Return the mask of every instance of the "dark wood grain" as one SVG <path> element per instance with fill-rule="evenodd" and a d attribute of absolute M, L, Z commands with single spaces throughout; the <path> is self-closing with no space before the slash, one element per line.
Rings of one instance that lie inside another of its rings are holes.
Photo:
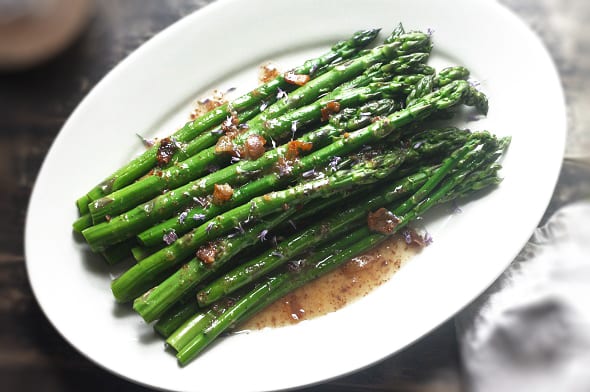
<path fill-rule="evenodd" d="M 0 389 L 8 391 L 96 391 L 111 390 L 142 391 L 146 389 L 126 381 L 99 368 L 78 353 L 54 330 L 37 305 L 28 283 L 24 263 L 23 236 L 24 222 L 28 198 L 44 157 L 65 120 L 88 91 L 123 58 L 154 34 L 188 13 L 205 5 L 211 1 L 177 0 L 164 2 L 157 0 L 103 0 L 98 2 L 93 18 L 84 33 L 66 50 L 56 58 L 38 67 L 25 71 L 0 74 L 0 226 Z M 402 352 L 376 365 L 348 376 L 307 389 L 322 391 L 461 391 L 461 370 L 453 320 L 450 321 Z M 574 164 L 565 166 L 551 209 L 581 195 L 578 178 L 587 175 Z M 576 82 L 587 77 L 585 71 L 570 68 L 572 54 L 561 50 L 556 54 L 566 85 L 575 86 L 569 102 L 579 100 Z M 546 2 L 508 0 L 506 4 L 539 23 L 549 20 L 551 15 Z M 561 46 L 556 43 L 560 33 L 558 26 L 556 31 L 544 31 L 542 35 L 554 49 Z M 588 38 L 584 38 L 586 54 L 590 46 Z"/>

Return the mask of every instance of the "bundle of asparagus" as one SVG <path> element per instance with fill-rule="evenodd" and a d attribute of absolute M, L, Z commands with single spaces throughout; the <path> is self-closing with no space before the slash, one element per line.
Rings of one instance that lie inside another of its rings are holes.
<path fill-rule="evenodd" d="M 158 321 L 154 326 L 177 352 L 181 365 L 190 361 L 226 329 L 245 320 L 274 301 L 397 233 L 433 206 L 465 196 L 499 182 L 497 161 L 510 141 L 485 132 L 472 132 L 451 127 L 433 127 L 431 119 L 450 118 L 459 105 L 471 106 L 484 115 L 487 111 L 487 98 L 466 81 L 470 72 L 460 65 L 437 71 L 426 64 L 432 47 L 430 34 L 404 31 L 401 23 L 381 44 L 365 49 L 377 37 L 379 30 L 358 31 L 348 40 L 337 43 L 326 53 L 193 120 L 170 137 L 159 140 L 154 146 L 100 183 L 77 201 L 81 216 L 73 225 L 94 251 L 102 253 L 110 264 L 132 256 L 138 261 L 111 284 L 116 301 L 129 302 L 146 322 Z M 266 240 L 273 233 L 287 233 L 291 223 L 298 231 L 275 242 Z"/>

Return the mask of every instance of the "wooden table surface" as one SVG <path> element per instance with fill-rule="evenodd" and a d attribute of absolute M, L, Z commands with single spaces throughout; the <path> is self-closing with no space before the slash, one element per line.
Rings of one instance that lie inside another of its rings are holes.
<path fill-rule="evenodd" d="M 0 74 L 0 249 L 0 389 L 7 391 L 94 391 L 111 390 L 142 391 L 146 389 L 123 380 L 97 367 L 67 344 L 48 322 L 34 299 L 26 275 L 23 245 L 24 221 L 28 199 L 38 171 L 48 149 L 66 119 L 88 91 L 123 58 L 154 34 L 183 16 L 210 2 L 205 0 L 103 0 L 98 2 L 95 13 L 88 27 L 76 42 L 56 58 L 36 68 L 25 71 Z M 588 155 L 589 96 L 590 32 L 586 23 L 590 16 L 590 7 L 585 1 L 531 0 L 503 0 L 511 8 L 539 33 L 549 48 L 558 66 L 568 98 L 570 120 L 567 152 L 569 156 Z M 421 340 L 394 356 L 368 369 L 306 390 L 329 391 L 462 391 L 461 365 L 453 320 L 451 319 Z M 588 194 L 587 167 L 572 160 L 566 160 L 557 188 L 547 215 L 563 204 Z"/>

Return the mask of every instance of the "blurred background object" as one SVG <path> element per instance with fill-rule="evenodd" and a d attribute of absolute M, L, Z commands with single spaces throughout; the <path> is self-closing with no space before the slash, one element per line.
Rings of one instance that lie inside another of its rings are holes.
<path fill-rule="evenodd" d="M 500 0 L 499 2 L 505 5 L 523 19 L 541 38 L 549 50 L 559 71 L 565 92 L 568 109 L 568 134 L 566 148 L 566 157 L 573 160 L 590 162 L 590 112 L 588 108 L 590 104 L 590 41 L 590 3 L 585 0 Z"/>
<path fill-rule="evenodd" d="M 468 388 L 472 392 L 521 391 L 549 392 L 553 391 L 584 392 L 590 390 L 590 375 L 587 370 L 590 363 L 590 309 L 587 305 L 587 299 L 590 294 L 590 265 L 587 258 L 590 253 L 590 233 L 582 228 L 590 221 L 590 198 L 564 206 L 552 215 L 546 224 L 536 230 L 531 239 L 501 278 L 483 295 L 459 314 L 456 318 L 463 362 Z"/>
<path fill-rule="evenodd" d="M 31 67 L 49 59 L 63 50 L 77 37 L 87 23 L 92 9 L 92 0 L 0 0 L 0 70 L 11 70 Z"/>

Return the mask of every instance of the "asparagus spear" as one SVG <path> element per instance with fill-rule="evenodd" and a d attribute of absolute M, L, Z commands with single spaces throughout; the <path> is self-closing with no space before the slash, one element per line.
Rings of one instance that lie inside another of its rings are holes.
<path fill-rule="evenodd" d="M 435 111 L 449 108 L 463 101 L 469 104 L 478 106 L 479 110 L 485 113 L 487 109 L 487 101 L 484 96 L 471 87 L 464 81 L 457 81 L 417 101 L 416 104 L 395 113 L 383 120 L 377 122 L 370 126 L 351 133 L 347 137 L 336 141 L 330 145 L 325 147 L 302 158 L 298 164 L 291 169 L 293 174 L 301 173 L 328 162 L 334 157 L 342 156 L 360 149 L 365 145 L 373 143 L 387 136 L 389 141 L 398 137 L 400 132 L 394 132 L 399 128 L 415 120 L 426 118 Z M 267 176 L 245 186 L 240 195 L 236 195 L 236 202 L 241 194 L 248 195 L 252 194 L 256 195 L 277 183 L 276 178 Z M 162 228 L 169 227 L 163 224 L 140 234 L 139 239 L 150 244 L 160 238 Z M 206 210 L 195 209 L 189 213 L 207 213 Z M 213 209 L 208 212 L 212 214 L 218 213 L 217 209 Z M 177 224 L 174 229 L 183 232 Z M 186 222 L 189 226 L 195 224 L 192 222 Z M 166 225 L 174 222 L 168 221 Z M 163 207 L 159 206 L 158 211 Z"/>
<path fill-rule="evenodd" d="M 434 80 L 434 84 L 439 87 L 445 86 L 455 80 L 467 80 L 470 75 L 470 71 L 466 68 L 462 66 L 451 66 L 443 69 L 435 76 Z"/>
<path fill-rule="evenodd" d="M 219 216 L 182 237 L 179 241 L 137 264 L 112 284 L 113 293 L 118 300 L 127 301 L 140 294 L 142 289 L 146 290 L 153 284 L 157 274 L 181 261 L 204 242 L 210 231 L 216 229 L 220 233 L 227 231 L 228 223 L 234 226 L 241 220 L 248 219 L 274 212 L 294 202 L 303 202 L 326 193 L 330 194 L 343 187 L 348 187 L 353 181 L 358 185 L 375 182 L 375 180 L 393 172 L 398 165 L 403 161 L 403 154 L 399 153 L 378 155 L 369 162 L 361 162 L 348 171 L 338 171 L 334 175 L 321 179 L 300 184 L 288 190 L 275 192 L 256 198 L 245 204 Z M 475 141 L 455 153 L 443 165 L 446 171 L 450 170 L 456 164 L 459 154 L 465 154 Z M 441 175 L 435 174 L 436 179 L 429 182 L 430 186 L 441 179 Z M 367 163 L 377 166 L 367 168 Z M 356 174 L 360 167 L 361 173 Z M 416 202 L 415 197 L 411 202 Z"/>
<path fill-rule="evenodd" d="M 266 185 L 270 179 L 275 179 L 274 183 L 284 183 L 273 174 L 267 175 L 265 180 L 256 181 L 236 190 L 230 202 L 219 206 L 198 206 L 185 212 L 189 219 L 180 219 L 174 217 L 160 224 L 150 228 L 150 226 L 168 217 L 176 211 L 184 209 L 191 204 L 195 204 L 194 200 L 201 201 L 200 197 L 210 194 L 216 184 L 225 184 L 236 185 L 243 184 L 255 174 L 263 170 L 267 170 L 277 163 L 279 159 L 288 155 L 292 146 L 306 146 L 316 149 L 326 145 L 335 137 L 345 132 L 361 128 L 369 124 L 375 116 L 389 113 L 398 107 L 395 100 L 384 99 L 370 102 L 357 109 L 344 110 L 330 119 L 330 123 L 299 138 L 295 144 L 288 143 L 267 152 L 257 160 L 242 160 L 234 165 L 223 168 L 173 191 L 169 192 L 135 208 L 120 216 L 112 218 L 110 222 L 96 225 L 84 231 L 84 236 L 92 248 L 99 249 L 137 234 L 146 228 L 148 231 L 139 238 L 143 245 L 150 246 L 162 245 L 162 235 L 173 231 L 179 235 L 187 232 L 213 216 L 263 193 L 271 189 Z"/>
<path fill-rule="evenodd" d="M 344 231 L 362 223 L 362 219 L 370 211 L 388 204 L 409 192 L 417 192 L 396 210 L 401 213 L 405 213 L 423 199 L 465 156 L 478 146 L 490 141 L 490 134 L 472 134 L 468 142 L 445 159 L 440 167 L 435 170 L 427 169 L 392 185 L 377 194 L 344 211 L 340 211 L 330 218 L 319 222 L 302 233 L 298 233 L 277 246 L 277 248 L 238 267 L 213 281 L 197 293 L 197 298 L 200 306 L 206 306 L 276 268 L 291 258 L 320 243 L 325 239 L 335 238 Z"/>
<path fill-rule="evenodd" d="M 211 263 L 206 263 L 198 258 L 194 258 L 156 287 L 134 300 L 134 309 L 148 322 L 158 319 L 162 313 L 184 295 L 205 279 L 217 272 L 220 267 L 244 248 L 258 241 L 264 241 L 268 232 L 284 221 L 295 212 L 293 208 L 266 222 L 262 222 L 247 230 L 243 235 L 232 238 L 225 238 L 215 243 L 215 249 L 220 250 Z M 295 255 L 308 247 L 320 242 L 326 238 L 331 238 L 348 229 L 348 225 L 362 217 L 366 209 L 367 204 L 342 212 L 347 218 L 338 218 L 335 222 L 324 220 L 301 233 L 297 233 L 289 239 L 282 242 L 278 247 L 267 252 L 244 265 L 251 272 L 251 265 L 261 266 L 264 259 L 279 260 L 285 260 Z M 381 193 L 383 198 L 395 198 L 419 185 L 427 173 L 422 173 L 389 187 Z M 338 196 L 319 203 L 319 207 L 311 209 L 316 211 L 335 199 L 340 200 Z M 212 299 L 205 301 L 207 305 L 220 298 L 211 295 Z M 380 200 L 375 201 L 370 200 L 371 205 Z M 204 300 L 200 304 L 206 304 Z"/>
<path fill-rule="evenodd" d="M 132 248 L 136 245 L 136 241 L 134 239 L 130 239 L 123 242 L 118 243 L 108 248 L 101 252 L 107 264 L 112 265 L 116 264 L 124 260 L 132 257 Z"/>
<path fill-rule="evenodd" d="M 233 306 L 242 296 L 229 298 L 229 297 L 224 298 L 208 308 L 195 312 L 188 318 L 175 330 L 170 334 L 166 340 L 166 344 L 170 347 L 178 351 L 187 345 L 209 326 L 219 317 Z M 245 295 L 249 294 L 249 290 L 242 294 Z"/>
<path fill-rule="evenodd" d="M 356 186 L 373 183 L 390 174 L 401 162 L 401 155 L 394 153 L 386 153 L 375 157 L 368 161 L 359 163 L 348 170 L 342 170 L 323 178 L 299 184 L 289 189 L 269 193 L 263 196 L 254 198 L 249 202 L 215 217 L 177 240 L 172 244 L 139 262 L 114 281 L 111 287 L 115 298 L 121 302 L 132 300 L 156 284 L 160 274 L 170 269 L 187 258 L 208 240 L 215 238 L 227 232 L 244 221 L 255 218 L 261 218 L 286 208 L 295 208 L 294 204 L 298 204 L 308 202 L 314 198 L 329 196 L 341 190 Z"/>
<path fill-rule="evenodd" d="M 418 99 L 432 92 L 434 88 L 434 75 L 426 75 L 416 84 L 414 88 L 406 98 L 406 105 L 410 106 L 413 103 Z"/>
<path fill-rule="evenodd" d="M 426 34 L 418 32 L 398 36 L 388 44 L 381 45 L 368 51 L 362 56 L 354 59 L 348 62 L 343 63 L 304 85 L 290 94 L 290 99 L 281 101 L 268 110 L 257 119 L 260 123 L 264 123 L 267 119 L 275 117 L 277 112 L 282 113 L 291 108 L 311 103 L 320 95 L 333 90 L 338 86 L 347 80 L 349 80 L 362 73 L 373 64 L 381 62 L 386 62 L 403 55 L 418 52 L 429 52 L 431 47 L 430 37 Z"/>
<path fill-rule="evenodd" d="M 369 68 L 361 75 L 348 82 L 344 83 L 333 90 L 332 94 L 337 94 L 347 89 L 365 86 L 373 81 L 378 82 L 397 82 L 408 85 L 416 83 L 415 75 L 404 75 L 414 70 L 419 70 L 418 66 L 428 58 L 429 53 L 413 53 L 408 55 L 402 55 L 385 65 L 379 63 Z M 178 162 L 185 160 L 211 146 L 217 142 L 220 135 L 224 133 L 222 127 L 218 127 L 210 132 L 205 133 L 185 144 L 176 151 L 170 163 L 164 167 L 167 168 Z M 254 116 L 262 111 L 261 108 L 275 102 L 279 95 L 278 93 L 277 96 L 266 100 L 264 104 L 248 111 L 239 114 L 238 119 L 240 124 L 246 123 L 247 121 L 252 120 L 252 124 L 256 124 L 256 119 Z M 272 119 L 278 117 L 285 109 L 282 111 L 273 111 Z M 391 80 L 392 73 L 393 74 L 402 74 Z M 270 107 L 269 111 L 276 106 L 284 106 L 279 103 Z M 266 121 L 271 120 L 270 116 L 265 115 Z M 289 95 L 283 98 L 289 101 Z M 244 128 L 249 125 L 245 124 Z"/>
<path fill-rule="evenodd" d="M 416 83 L 414 88 L 410 93 L 406 99 L 406 104 L 410 105 L 417 99 L 433 91 L 436 87 L 440 88 L 450 83 L 455 80 L 467 80 L 470 74 L 469 70 L 467 68 L 460 66 L 453 66 L 442 69 L 437 75 L 431 74 L 424 75 L 423 78 Z"/>
<path fill-rule="evenodd" d="M 346 132 L 361 128 L 371 123 L 375 116 L 389 113 L 397 107 L 395 101 L 389 100 L 382 100 L 362 106 L 355 112 L 353 117 L 344 122 L 339 119 L 300 138 L 300 142 L 313 144 L 313 149 L 318 149 L 326 144 L 333 138 Z M 269 174 L 235 190 L 232 200 L 227 205 L 219 206 L 197 206 L 187 212 L 188 216 L 198 216 L 207 219 L 226 210 L 231 206 L 236 206 L 254 197 L 276 188 L 285 183 L 284 176 L 278 176 L 274 174 Z M 172 230 L 179 234 L 184 234 L 201 223 L 194 220 L 185 220 L 181 222 L 175 218 L 171 218 L 138 234 L 138 240 L 145 245 L 150 246 L 162 243 L 162 234 Z M 247 161 L 239 168 L 240 175 L 267 168 L 288 153 L 291 144 L 287 144 L 270 151 L 255 162 Z M 303 158 L 299 163 L 290 169 L 289 178 L 310 170 L 313 175 L 313 168 L 322 163 L 319 159 L 311 158 Z M 233 176 L 230 168 L 228 175 L 228 179 L 232 178 L 237 182 L 239 176 Z M 191 191 L 187 188 L 182 188 L 194 196 L 195 191 Z M 211 183 L 224 182 L 217 180 Z"/>
<path fill-rule="evenodd" d="M 149 247 L 138 245 L 135 241 L 135 246 L 132 247 L 130 251 L 131 251 L 132 256 L 135 261 L 139 261 L 145 258 L 159 250 L 164 246 L 159 246 Z M 131 239 L 132 242 L 135 239 Z"/>
<path fill-rule="evenodd" d="M 371 80 L 385 82 L 394 73 L 401 73 L 415 68 L 415 64 L 420 61 L 423 61 L 425 54 L 421 53 L 416 53 L 418 54 L 402 56 L 388 64 L 383 65 L 379 64 L 369 68 L 363 75 L 341 87 L 346 88 L 351 88 L 361 86 L 366 86 Z M 198 137 L 178 150 L 177 153 L 182 152 L 182 155 L 186 157 L 193 155 L 204 147 L 210 146 L 218 139 L 219 131 L 212 131 Z M 409 86 L 413 85 L 421 81 L 424 75 L 418 74 L 405 74 L 393 76 L 391 82 Z M 360 121 L 366 122 L 367 117 L 366 113 L 371 113 L 374 115 L 384 114 L 384 110 L 379 110 L 370 106 L 380 105 L 378 103 L 372 103 L 362 107 L 355 112 L 357 117 L 361 116 Z M 74 230 L 79 233 L 93 225 L 91 214 L 87 213 L 74 222 Z M 244 169 L 240 166 L 236 166 L 236 171 L 243 172 L 256 171 L 261 169 L 254 163 L 250 169 Z M 330 119 L 329 122 L 337 127 L 343 116 L 339 113 Z M 348 131 L 359 128 L 357 127 L 350 125 L 342 128 Z M 240 175 L 229 175 L 236 179 L 242 178 Z M 259 162 L 258 161 L 240 161 L 240 163 L 247 163 Z M 344 111 L 354 108 L 345 108 Z M 207 187 L 208 192 L 212 191 Z M 449 77 L 444 80 L 450 80 Z M 381 103 L 382 106 L 387 104 Z M 335 131 L 332 127 L 331 131 Z"/>
<path fill-rule="evenodd" d="M 202 281 L 215 273 L 225 264 L 244 249 L 260 241 L 265 239 L 264 234 L 289 218 L 296 212 L 296 208 L 291 208 L 286 211 L 280 212 L 268 220 L 264 220 L 247 229 L 240 235 L 231 234 L 224 238 L 213 241 L 203 246 L 203 256 L 193 258 L 160 284 L 134 300 L 133 307 L 143 318 L 147 323 L 156 320 L 172 305 Z"/>
<path fill-rule="evenodd" d="M 404 28 L 402 23 L 400 22 L 394 29 L 391 33 L 384 41 L 384 43 L 390 43 L 402 35 L 406 33 L 405 28 Z"/>
<path fill-rule="evenodd" d="M 195 300 L 189 300 L 187 301 L 179 302 L 169 309 L 154 325 L 155 331 L 165 338 L 167 338 L 173 334 L 177 330 L 189 319 L 199 312 L 199 308 Z"/>
<path fill-rule="evenodd" d="M 212 321 L 195 329 L 200 332 L 189 342 L 182 345 L 177 355 L 180 363 L 185 365 L 216 339 L 221 333 L 270 303 L 305 283 L 318 277 L 334 269 L 351 258 L 369 249 L 385 239 L 387 235 L 371 233 L 367 227 L 362 227 L 334 243 L 318 253 L 307 258 L 307 266 L 302 270 L 295 272 L 283 272 L 267 278 L 264 282 L 239 300 Z M 474 167 L 469 167 L 458 171 L 454 176 L 444 181 L 437 189 L 431 190 L 427 199 L 403 213 L 402 209 L 396 209 L 393 214 L 399 219 L 397 224 L 388 235 L 398 232 L 416 217 L 422 214 L 442 200 L 450 200 L 464 193 L 454 194 L 453 189 L 460 182 L 463 175 L 472 171 Z M 495 178 L 497 174 L 494 170 L 488 178 Z M 483 167 L 482 172 L 489 170 Z"/>
<path fill-rule="evenodd" d="M 265 139 L 277 139 L 290 134 L 294 123 L 303 126 L 322 118 L 327 108 L 337 107 L 342 108 L 357 105 L 384 94 L 394 94 L 411 88 L 407 85 L 394 82 L 385 85 L 377 83 L 353 89 L 336 90 L 310 104 L 322 92 L 333 90 L 342 80 L 359 73 L 368 60 L 376 61 L 377 54 L 383 56 L 382 50 L 378 52 L 364 61 L 361 58 L 341 67 L 337 67 L 319 78 L 313 80 L 290 94 L 288 100 L 281 100 L 246 124 L 246 130 L 231 141 L 228 136 L 220 138 L 218 144 L 203 151 L 161 172 L 144 178 L 137 182 L 97 200 L 88 206 L 94 223 L 100 222 L 107 216 L 115 216 L 156 195 L 165 189 L 173 189 L 199 177 L 205 173 L 211 165 L 222 165 L 228 162 L 228 155 L 219 153 L 225 149 L 224 144 L 230 144 L 234 154 L 250 136 L 257 135 Z M 408 64 L 423 61 L 425 54 L 420 53 L 405 60 Z M 298 109 L 284 113 L 295 105 Z"/>
<path fill-rule="evenodd" d="M 341 210 L 284 240 L 274 248 L 247 262 L 238 266 L 229 272 L 219 277 L 207 285 L 197 293 L 198 306 L 205 307 L 264 275 L 290 260 L 294 259 L 306 251 L 321 244 L 327 240 L 331 240 L 358 226 L 362 225 L 367 213 L 372 210 L 386 205 L 416 190 L 431 174 L 432 169 L 424 170 L 401 181 L 395 182 L 376 195 L 372 195 L 352 207 Z"/>
<path fill-rule="evenodd" d="M 159 285 L 135 300 L 134 309 L 148 322 L 158 318 L 164 310 L 202 281 L 217 271 L 219 267 L 245 247 L 259 240 L 262 234 L 266 233 L 282 221 L 287 221 L 286 217 L 277 216 L 278 219 L 259 224 L 248 230 L 241 236 L 222 239 L 214 248 L 222 250 L 211 264 L 206 264 L 198 259 L 193 259 Z M 295 255 L 303 249 L 338 235 L 342 230 L 352 227 L 363 215 L 367 209 L 379 204 L 390 202 L 421 185 L 434 169 L 430 168 L 423 168 L 405 178 L 394 183 L 379 191 L 377 196 L 372 196 L 363 200 L 356 199 L 354 207 L 339 211 L 334 219 L 326 219 L 308 229 L 303 233 L 297 233 L 290 239 L 285 240 L 275 249 L 240 267 L 239 271 L 252 270 L 251 266 L 255 265 L 261 272 L 266 259 L 275 264 Z M 416 161 L 440 152 L 442 150 L 451 151 L 466 142 L 470 134 L 462 130 L 453 128 L 426 132 L 414 136 L 404 143 L 411 147 L 405 152 L 406 156 Z M 314 203 L 297 212 L 296 222 L 330 209 L 342 199 L 361 193 L 357 191 L 341 197 L 334 197 Z M 201 305 L 215 301 L 219 297 L 213 297 L 212 290 L 205 288 L 201 292 L 207 291 L 211 299 L 201 301 Z M 229 277 L 217 280 L 222 282 L 227 281 L 237 282 L 240 278 Z M 230 289 L 224 286 L 222 291 L 226 293 L 234 290 L 233 283 Z"/>
<path fill-rule="evenodd" d="M 240 112 L 258 105 L 269 97 L 275 96 L 279 88 L 286 88 L 289 84 L 285 79 L 285 75 L 281 75 L 271 81 L 258 87 L 228 104 L 223 105 L 188 123 L 172 136 L 179 142 L 186 142 L 205 131 L 221 123 L 230 115 L 232 110 Z M 127 185 L 154 167 L 157 161 L 156 156 L 159 145 L 157 144 L 140 156 L 118 170 L 78 200 L 77 204 L 81 213 L 86 212 L 88 203 L 104 196 Z M 376 38 L 379 29 L 357 31 L 350 39 L 338 42 L 326 53 L 314 59 L 308 60 L 302 65 L 292 70 L 293 74 L 309 75 L 313 76 L 317 75 L 331 63 L 350 58 Z"/>
<path fill-rule="evenodd" d="M 353 132 L 325 147 L 301 159 L 298 165 L 292 166 L 292 171 L 296 172 L 301 169 L 308 170 L 320 164 L 325 164 L 335 156 L 342 156 L 358 150 L 363 146 L 387 137 L 391 138 L 390 134 L 399 135 L 398 129 L 416 120 L 420 120 L 428 117 L 433 113 L 463 103 L 476 106 L 483 113 L 487 112 L 487 99 L 465 81 L 456 81 L 418 100 L 415 104 L 378 121 L 367 127 Z M 179 196 L 178 192 L 157 198 L 151 202 L 139 206 L 130 213 L 122 215 L 120 219 L 114 219 L 106 225 L 95 226 L 84 231 L 83 233 L 90 246 L 99 251 L 105 243 L 109 245 L 108 238 L 122 239 L 126 238 L 121 229 L 134 225 L 147 228 L 150 224 L 141 222 L 153 222 L 162 218 L 161 211 L 167 213 L 177 205 L 178 197 L 175 203 L 170 203 L 168 197 Z M 253 189 L 257 191 L 272 189 L 278 180 L 274 177 L 267 176 L 249 185 L 249 191 Z M 200 187 L 192 187 L 186 190 L 190 198 L 190 191 Z M 266 184 L 271 184 L 269 189 Z"/>

